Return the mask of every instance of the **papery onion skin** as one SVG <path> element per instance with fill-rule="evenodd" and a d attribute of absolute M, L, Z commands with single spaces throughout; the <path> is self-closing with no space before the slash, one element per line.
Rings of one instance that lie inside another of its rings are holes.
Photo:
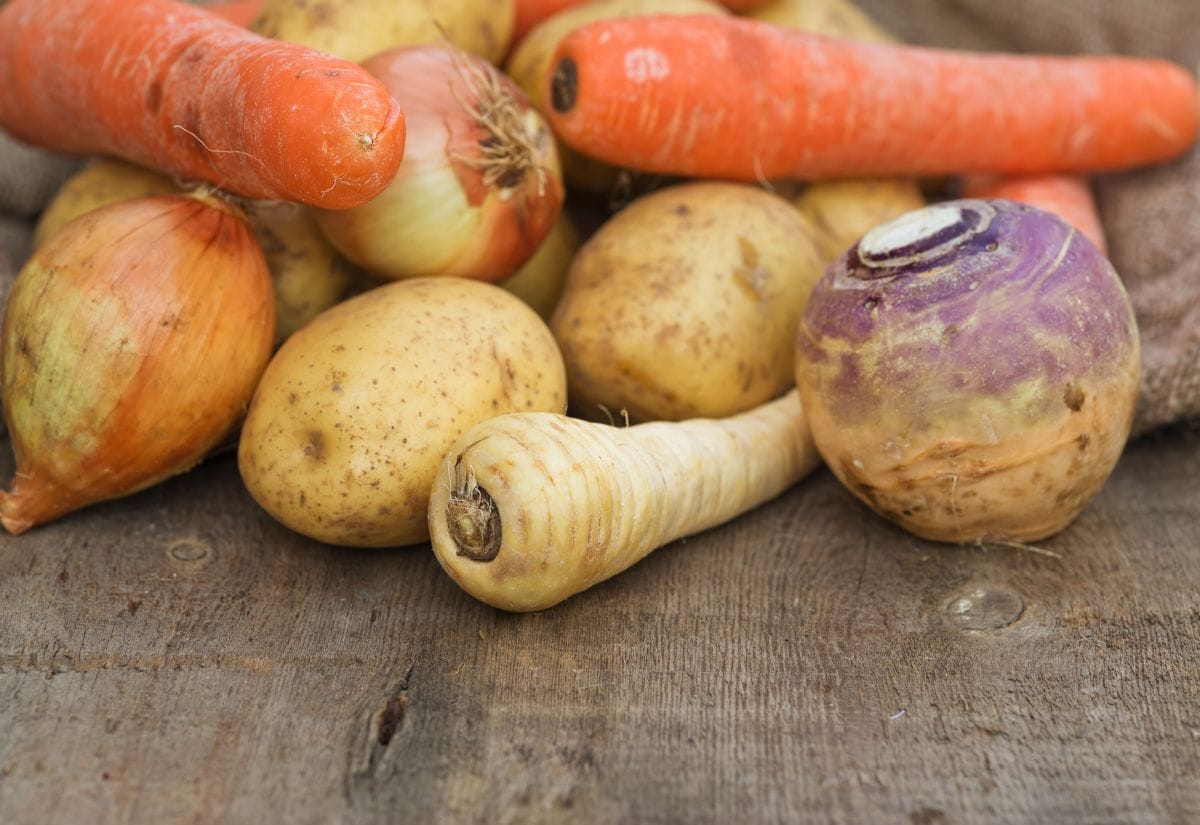
<path fill-rule="evenodd" d="M 0 494 L 0 523 L 13 534 L 97 502 L 133 493 L 192 467 L 236 426 L 269 359 L 274 340 L 274 296 L 265 260 L 241 211 L 212 195 L 169 195 L 134 199 L 93 210 L 64 227 L 37 250 L 19 274 L 5 316 L 0 353 L 4 408 L 17 465 L 10 491 Z"/>
<path fill-rule="evenodd" d="M 819 452 L 839 480 L 872 509 L 918 536 L 944 542 L 1033 541 L 1052 535 L 1070 523 L 1096 494 L 1113 469 L 1128 438 L 1137 394 L 1141 350 L 1132 306 L 1116 272 L 1094 245 L 1065 222 L 1040 210 L 1008 201 L 960 200 L 917 210 L 869 232 L 830 268 L 811 294 L 797 339 L 797 382 Z"/>
<path fill-rule="evenodd" d="M 517 85 L 485 61 L 445 44 L 401 47 L 382 52 L 361 64 L 393 93 L 406 113 L 406 151 L 399 172 L 385 190 L 366 204 L 347 210 L 314 210 L 321 229 L 334 247 L 350 260 L 384 280 L 447 275 L 497 283 L 515 273 L 534 253 L 558 219 L 564 196 L 559 160 L 550 128 Z M 517 160 L 489 164 L 494 180 L 485 180 L 484 153 L 488 148 L 512 147 L 525 145 L 525 152 L 501 152 Z M 501 136 L 483 124 L 505 121 Z M 481 108 L 508 116 L 482 118 Z"/>

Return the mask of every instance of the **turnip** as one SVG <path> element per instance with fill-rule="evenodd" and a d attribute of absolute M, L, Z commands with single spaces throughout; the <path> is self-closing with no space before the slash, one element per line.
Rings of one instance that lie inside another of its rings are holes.
<path fill-rule="evenodd" d="M 797 382 L 818 450 L 836 476 L 869 507 L 920 537 L 949 542 L 1032 541 L 1052 535 L 1070 523 L 1096 494 L 1112 470 L 1129 435 L 1138 385 L 1140 350 L 1136 322 L 1127 294 L 1111 264 L 1086 237 L 1050 213 L 1005 200 L 958 200 L 914 210 L 869 231 L 830 268 L 812 292 L 797 338 Z"/>

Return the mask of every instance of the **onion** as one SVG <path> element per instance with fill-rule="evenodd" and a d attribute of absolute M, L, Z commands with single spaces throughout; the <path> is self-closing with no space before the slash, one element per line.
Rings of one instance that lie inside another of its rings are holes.
<path fill-rule="evenodd" d="M 562 206 L 563 192 L 559 164 L 550 130 L 523 92 L 489 62 L 445 44 L 393 48 L 366 61 L 362 65 L 387 86 L 406 114 L 406 152 L 399 171 L 386 190 L 366 204 L 343 211 L 316 211 L 319 225 L 332 244 L 348 258 L 381 278 L 396 279 L 425 276 L 455 276 L 497 282 L 513 274 L 533 253 L 554 224 Z"/>
<path fill-rule="evenodd" d="M 1001 200 L 958 200 L 914 210 L 869 231 L 828 270 L 811 294 L 797 340 L 797 383 L 818 449 L 835 476 L 872 509 L 920 537 L 949 542 L 1028 542 L 1051 535 L 1069 524 L 1096 494 L 1112 470 L 1129 435 L 1138 386 L 1140 348 L 1132 306 L 1116 272 L 1092 243 L 1057 217 L 1031 207 Z"/>
<path fill-rule="evenodd" d="M 520 269 L 498 285 L 520 298 L 548 322 L 557 304 L 563 290 L 570 265 L 582 242 L 579 230 L 565 210 L 539 247 Z"/>
<path fill-rule="evenodd" d="M 1 392 L 17 467 L 10 491 L 0 493 L 0 524 L 15 534 L 88 505 L 132 493 L 192 467 L 236 426 L 271 355 L 274 333 L 274 296 L 264 257 L 241 211 L 211 194 L 148 196 L 95 209 L 66 225 L 39 248 L 18 275 L 5 314 L 0 353 Z"/>
<path fill-rule="evenodd" d="M 273 281 L 276 299 L 276 338 L 280 342 L 321 312 L 344 298 L 356 276 L 355 269 L 336 252 L 319 230 L 311 213 L 299 204 L 284 201 L 238 200 L 264 253 Z M 95 208 L 120 201 L 148 195 L 184 193 L 187 189 L 163 174 L 121 160 L 103 157 L 95 159 L 64 183 L 43 212 L 34 232 L 34 246 L 39 246 L 70 220 Z"/>

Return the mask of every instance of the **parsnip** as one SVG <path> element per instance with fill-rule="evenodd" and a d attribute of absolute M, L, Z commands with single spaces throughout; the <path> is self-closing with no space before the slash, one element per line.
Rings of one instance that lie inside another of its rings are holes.
<path fill-rule="evenodd" d="M 657 547 L 725 522 L 777 496 L 820 464 L 796 390 L 779 398 L 733 417 L 614 426 L 548 413 L 517 413 L 494 417 L 468 430 L 449 452 L 435 480 L 430 500 L 429 525 L 433 548 L 441 565 L 466 592 L 493 606 L 514 612 L 545 609 L 630 567 Z"/>

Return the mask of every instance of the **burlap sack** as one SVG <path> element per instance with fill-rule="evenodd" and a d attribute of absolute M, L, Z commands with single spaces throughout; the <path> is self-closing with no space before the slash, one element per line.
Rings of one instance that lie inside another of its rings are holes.
<path fill-rule="evenodd" d="M 0 217 L 0 311 L 6 305 L 8 293 L 18 268 L 17 259 L 10 250 L 19 245 L 25 244 L 25 228 L 22 224 Z"/>
<path fill-rule="evenodd" d="M 1096 177 L 1095 184 L 1113 263 L 1125 281 L 1135 306 L 1143 340 L 1143 384 L 1134 433 L 1181 419 L 1200 419 L 1200 151 L 1163 167 Z M 973 49 L 1063 53 L 1114 53 L 1169 58 L 1195 71 L 1200 65 L 1200 0 L 858 0 L 862 8 L 899 37 L 911 43 Z M 0 211 L 26 215 L 35 212 L 76 162 L 17 146 L 0 135 Z M 23 261 L 24 248 L 14 248 L 8 240 L 10 256 Z M 992 141 L 1003 136 L 981 136 Z"/>
<path fill-rule="evenodd" d="M 1200 150 L 1162 167 L 1095 177 L 1098 204 L 1110 247 L 1110 258 L 1125 282 L 1137 312 L 1143 343 L 1143 382 L 1134 430 L 1137 435 L 1165 423 L 1200 417 Z M 860 0 L 860 6 L 896 35 L 911 43 L 975 49 L 1055 53 L 1114 53 L 1169 58 L 1195 72 L 1200 66 L 1200 0 L 871 0 Z"/>
<path fill-rule="evenodd" d="M 78 166 L 79 160 L 57 155 L 20 143 L 0 130 L 0 213 L 26 217 L 34 215 L 61 184 Z"/>

